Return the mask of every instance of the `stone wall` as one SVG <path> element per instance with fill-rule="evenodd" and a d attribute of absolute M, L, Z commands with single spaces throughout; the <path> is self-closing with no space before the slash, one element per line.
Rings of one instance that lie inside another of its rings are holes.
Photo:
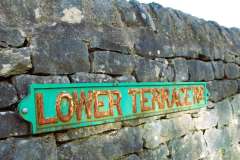
<path fill-rule="evenodd" d="M 56 1 L 42 0 L 0 0 L 0 143 L 0 159 L 11 159 L 25 160 L 29 159 L 50 160 L 60 159 L 85 160 L 109 159 L 136 160 L 146 159 L 153 160 L 236 160 L 240 159 L 240 29 L 234 28 L 225 28 L 214 22 L 203 20 L 169 8 L 164 8 L 158 4 L 141 4 L 136 1 L 114 0 L 60 0 Z M 27 94 L 27 86 L 32 83 L 68 83 L 91 82 L 112 82 L 114 81 L 159 81 L 163 82 L 186 81 L 207 81 L 210 94 L 210 101 L 208 106 L 199 110 L 181 112 L 141 119 L 107 124 L 33 136 L 30 132 L 30 126 L 18 116 L 16 109 L 19 101 Z"/>

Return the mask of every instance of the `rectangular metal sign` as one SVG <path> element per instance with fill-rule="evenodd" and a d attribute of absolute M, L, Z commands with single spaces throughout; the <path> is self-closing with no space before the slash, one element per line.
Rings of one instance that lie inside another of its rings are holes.
<path fill-rule="evenodd" d="M 186 110 L 196 109 L 206 106 L 207 104 L 208 93 L 205 82 L 182 82 L 178 83 L 148 82 L 138 83 L 132 82 L 130 83 L 91 83 L 69 84 L 32 84 L 29 88 L 29 95 L 20 102 L 18 106 L 18 110 L 20 114 L 25 120 L 30 122 L 32 126 L 32 132 L 33 134 L 86 126 L 89 126 L 118 121 L 133 119 Z"/>

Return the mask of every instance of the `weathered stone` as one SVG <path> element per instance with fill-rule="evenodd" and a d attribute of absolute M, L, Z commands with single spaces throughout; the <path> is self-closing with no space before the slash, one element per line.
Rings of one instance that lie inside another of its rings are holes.
<path fill-rule="evenodd" d="M 120 159 L 122 160 L 142 160 L 135 154 L 130 154 L 132 155 L 122 158 Z"/>
<path fill-rule="evenodd" d="M 47 136 L 32 138 L 8 138 L 10 139 L 0 141 L 0 155 L 1 159 L 5 159 L 22 160 L 32 159 L 35 160 L 40 160 L 46 159 L 53 160 L 57 159 L 56 145 L 55 140 L 53 135 L 47 135 Z"/>
<path fill-rule="evenodd" d="M 221 61 L 213 61 L 212 64 L 215 77 L 215 79 L 223 79 L 224 77 L 224 63 Z"/>
<path fill-rule="evenodd" d="M 173 65 L 174 63 L 175 77 L 175 81 L 187 81 L 189 77 L 188 71 L 188 67 L 187 62 L 185 59 L 181 58 L 176 58 L 175 60 L 174 58 Z"/>
<path fill-rule="evenodd" d="M 170 142 L 170 151 L 173 160 L 181 160 L 185 159 L 186 160 L 201 159 L 207 156 L 206 144 L 202 133 L 200 130 L 199 132 L 197 132 L 192 135 L 187 135 L 184 137 L 180 139 L 175 139 Z"/>
<path fill-rule="evenodd" d="M 94 52 L 92 66 L 93 72 L 98 73 L 105 73 L 117 75 L 126 74 L 128 75 L 132 73 L 134 68 L 134 59 L 133 57 L 129 55 L 125 55 L 113 52 L 103 51 L 96 51 L 98 52 Z"/>
<path fill-rule="evenodd" d="M 140 19 L 137 15 L 135 10 L 136 10 L 131 4 L 124 0 L 116 0 L 116 5 L 121 15 L 122 21 L 126 23 L 126 25 L 130 26 L 135 25 L 141 25 L 140 20 Z"/>
<path fill-rule="evenodd" d="M 207 149 L 209 153 L 223 149 L 225 149 L 229 147 L 231 143 L 231 138 L 229 133 L 227 129 L 225 128 L 221 129 L 217 129 L 213 128 L 212 129 L 206 130 L 204 135 L 207 145 Z"/>
<path fill-rule="evenodd" d="M 210 160 L 238 160 L 239 158 L 240 151 L 239 146 L 233 146 L 227 149 L 223 149 L 215 152 L 211 152 L 207 158 Z"/>
<path fill-rule="evenodd" d="M 0 83 L 0 108 L 3 108 L 11 105 L 17 102 L 18 99 L 16 90 L 13 85 L 5 81 L 1 82 Z"/>
<path fill-rule="evenodd" d="M 131 5 L 132 3 L 134 7 L 136 7 L 139 13 L 139 14 L 141 17 L 146 26 L 148 26 L 154 31 L 156 31 L 156 27 L 154 23 L 153 19 L 150 13 L 149 13 L 147 8 L 145 8 L 147 7 L 137 1 L 130 1 Z"/>
<path fill-rule="evenodd" d="M 61 30 L 63 28 L 55 27 L 46 27 L 36 32 L 38 33 L 33 42 L 36 48 L 34 54 L 32 55 L 32 59 L 34 68 L 33 73 L 60 74 L 67 74 L 77 72 L 88 72 L 90 69 L 90 65 L 89 61 L 87 45 L 78 37 L 74 36 L 74 33 L 70 32 L 71 33 L 66 33 Z"/>
<path fill-rule="evenodd" d="M 56 135 L 57 141 L 63 142 L 61 141 L 67 141 L 82 138 L 94 135 L 108 131 L 111 131 L 116 130 L 121 128 L 121 123 L 119 122 L 115 123 L 111 123 L 102 125 L 86 127 L 81 128 L 77 129 L 68 130 L 65 132 L 56 133 Z"/>
<path fill-rule="evenodd" d="M 91 160 L 101 159 L 101 160 L 118 158 L 124 155 L 141 151 L 142 149 L 143 144 L 142 137 L 142 132 L 140 128 L 123 128 L 117 132 L 104 135 L 100 136 L 92 137 L 86 140 L 78 140 L 64 144 L 58 147 L 58 157 L 60 160 L 63 159 L 81 159 L 82 156 L 86 159 Z"/>
<path fill-rule="evenodd" d="M 233 54 L 230 53 L 232 52 L 228 53 L 225 53 L 224 55 L 224 59 L 227 63 L 231 63 L 235 62 L 235 55 Z"/>
<path fill-rule="evenodd" d="M 0 40 L 2 43 L 0 46 L 1 47 L 19 47 L 23 45 L 25 40 L 25 37 L 20 33 L 22 32 L 16 29 L 12 28 L 11 28 L 7 26 L 5 26 L 1 24 L 0 25 Z"/>
<path fill-rule="evenodd" d="M 171 45 L 170 41 L 166 35 L 157 34 L 144 28 L 144 29 L 135 30 L 134 32 L 135 40 L 134 39 L 135 43 L 134 47 L 135 49 L 137 54 L 144 57 L 156 58 L 159 57 L 173 57 L 174 55 L 173 49 Z"/>
<path fill-rule="evenodd" d="M 122 125 L 125 127 L 135 127 L 146 123 L 150 123 L 156 120 L 156 119 L 160 119 L 161 118 L 166 117 L 166 115 L 156 115 L 158 116 L 154 116 L 142 118 L 129 120 L 122 121 Z"/>
<path fill-rule="evenodd" d="M 197 130 L 206 129 L 212 128 L 216 126 L 217 126 L 217 125 L 219 118 L 217 114 L 217 113 L 216 109 L 213 109 L 209 110 L 202 110 L 199 112 L 199 116 L 198 117 L 193 119 L 194 121 L 195 127 Z"/>
<path fill-rule="evenodd" d="M 80 72 L 76 73 L 70 76 L 72 82 L 76 83 L 85 82 L 113 82 L 114 80 L 111 76 L 103 74 L 97 74 L 89 73 Z"/>
<path fill-rule="evenodd" d="M 159 81 L 160 75 L 161 70 L 162 72 L 163 64 L 160 62 L 159 62 L 151 60 L 143 59 L 139 59 L 139 60 L 136 65 L 135 71 L 136 73 L 136 77 L 137 81 L 141 81 L 139 82 L 146 81 Z"/>
<path fill-rule="evenodd" d="M 179 137 L 183 135 L 192 130 L 193 130 L 193 122 L 190 115 L 184 115 L 184 116 L 172 119 L 157 121 L 145 124 L 144 127 L 144 131 L 143 138 L 145 143 L 144 144 L 145 147 L 148 148 L 155 148 L 159 146 L 160 144 L 165 142 L 175 137 Z"/>
<path fill-rule="evenodd" d="M 235 79 L 240 77 L 240 67 L 236 64 L 232 63 L 228 63 L 226 64 L 225 65 L 225 70 L 224 68 L 225 76 L 229 79 Z"/>
<path fill-rule="evenodd" d="M 6 77 L 19 74 L 24 73 L 31 69 L 32 67 L 30 56 L 32 51 L 30 48 L 21 48 L 19 49 L 12 49 L 2 50 L 0 51 L 1 55 L 0 64 L 0 77 Z"/>
<path fill-rule="evenodd" d="M 240 116 L 240 94 L 238 94 L 234 96 L 230 102 L 232 106 L 233 110 L 234 117 L 235 116 Z"/>
<path fill-rule="evenodd" d="M 139 157 L 143 160 L 165 160 L 169 159 L 166 157 L 169 155 L 169 151 L 167 145 L 163 144 L 159 146 L 159 148 L 152 150 L 144 150 L 144 151 L 139 153 Z"/>
<path fill-rule="evenodd" d="M 41 84 L 50 83 L 69 83 L 69 80 L 67 76 L 45 76 L 27 75 L 20 75 L 12 78 L 13 83 L 16 87 L 18 93 L 20 97 L 21 98 L 22 98 L 27 94 L 27 90 L 30 84 L 35 83 L 43 83 Z"/>
<path fill-rule="evenodd" d="M 162 71 L 160 73 L 160 81 L 167 82 L 165 81 L 172 82 L 174 79 L 174 70 L 172 66 L 167 63 L 168 64 L 164 63 L 166 64 L 163 64 L 161 69 Z"/>
<path fill-rule="evenodd" d="M 16 113 L 11 111 L 6 111 L 8 112 L 0 112 L 0 130 L 1 130 L 0 134 L 0 138 L 3 138 L 13 136 L 18 136 L 25 135 L 29 134 L 30 130 L 30 125 L 26 122 Z M 0 153 L 1 155 L 1 151 Z"/>
<path fill-rule="evenodd" d="M 221 127 L 225 125 L 228 125 L 231 121 L 233 117 L 232 112 L 232 107 L 228 99 L 224 100 L 220 102 L 216 103 L 215 107 L 216 107 L 218 118 L 219 116 L 218 123 L 218 127 Z"/>
<path fill-rule="evenodd" d="M 211 100 L 215 102 L 220 100 L 226 97 L 228 97 L 236 93 L 237 93 L 238 89 L 238 86 L 237 81 L 233 80 L 225 80 L 221 81 L 215 80 L 210 82 L 209 82 L 207 86 L 208 89 L 210 93 L 209 100 Z"/>
<path fill-rule="evenodd" d="M 136 80 L 134 76 L 130 75 L 125 75 L 117 77 L 115 79 L 120 82 L 136 82 Z"/>
<path fill-rule="evenodd" d="M 188 62 L 188 66 L 189 74 L 190 78 L 189 76 L 190 81 L 209 81 L 214 79 L 214 74 L 213 69 L 211 63 L 195 60 L 191 60 L 189 61 Z"/>

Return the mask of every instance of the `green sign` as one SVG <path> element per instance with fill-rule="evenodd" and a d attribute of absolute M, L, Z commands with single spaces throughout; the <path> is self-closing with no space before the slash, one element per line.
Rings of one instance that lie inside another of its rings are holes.
<path fill-rule="evenodd" d="M 185 110 L 197 109 L 207 105 L 207 97 L 208 93 L 205 82 L 188 82 L 174 83 L 150 82 L 138 83 L 132 82 L 130 83 L 91 83 L 69 84 L 32 84 L 29 88 L 29 95 L 26 97 L 19 103 L 18 108 L 20 114 L 25 120 L 30 122 L 32 126 L 32 131 L 34 134 L 59 130 L 95 125 L 112 122 L 139 118 Z"/>

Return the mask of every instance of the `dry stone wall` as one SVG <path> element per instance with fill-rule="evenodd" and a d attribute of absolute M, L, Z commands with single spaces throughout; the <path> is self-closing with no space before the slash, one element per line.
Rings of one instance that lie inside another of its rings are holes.
<path fill-rule="evenodd" d="M 0 0 L 0 7 L 0 159 L 23 160 L 31 159 L 36 160 L 63 160 L 67 159 L 76 160 L 118 159 L 125 160 L 230 160 L 240 160 L 240 48 L 240 28 L 226 28 L 214 22 L 203 20 L 173 9 L 163 7 L 157 3 L 143 4 L 133 0 L 128 1 L 122 0 L 60 0 L 56 1 L 42 0 Z M 113 123 L 32 136 L 30 132 L 30 126 L 18 116 L 16 109 L 19 101 L 26 95 L 28 86 L 33 83 L 69 83 L 92 82 L 116 82 L 138 81 L 136 82 L 150 81 L 172 82 L 179 81 L 207 81 L 210 94 L 210 101 L 206 108 L 192 111 L 187 111 L 135 120 Z"/>

